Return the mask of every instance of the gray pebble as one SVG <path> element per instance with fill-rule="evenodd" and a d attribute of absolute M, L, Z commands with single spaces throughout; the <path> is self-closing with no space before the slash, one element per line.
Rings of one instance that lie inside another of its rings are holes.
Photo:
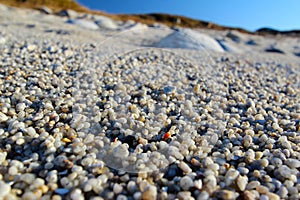
<path fill-rule="evenodd" d="M 197 200 L 205 200 L 209 199 L 209 193 L 205 191 L 203 191 L 198 195 Z"/>
<path fill-rule="evenodd" d="M 182 191 L 184 192 L 179 192 L 177 195 L 178 199 L 181 200 L 190 200 L 191 198 L 191 192 L 189 191 Z"/>
<path fill-rule="evenodd" d="M 282 178 L 289 179 L 292 173 L 291 174 L 291 169 L 285 165 L 280 166 L 277 170 L 277 171 Z"/>
<path fill-rule="evenodd" d="M 128 199 L 127 196 L 120 194 L 122 195 L 118 195 L 116 199 L 117 200 L 127 200 Z"/>
<path fill-rule="evenodd" d="M 266 195 L 261 195 L 260 198 L 260 200 L 269 200 L 269 197 Z"/>
<path fill-rule="evenodd" d="M 285 163 L 285 164 L 291 168 L 299 168 L 300 166 L 300 161 L 296 159 L 295 159 L 290 158 L 286 160 Z"/>
<path fill-rule="evenodd" d="M 187 191 L 192 187 L 194 186 L 194 183 L 192 179 L 188 176 L 183 176 L 185 177 L 181 178 L 180 182 L 180 186 L 183 190 Z"/>

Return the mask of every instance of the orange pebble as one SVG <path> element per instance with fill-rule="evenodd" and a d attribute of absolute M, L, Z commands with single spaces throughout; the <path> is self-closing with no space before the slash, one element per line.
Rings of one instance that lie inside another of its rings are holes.
<path fill-rule="evenodd" d="M 166 132 L 163 137 L 164 140 L 166 140 L 171 137 L 171 134 L 168 132 Z"/>

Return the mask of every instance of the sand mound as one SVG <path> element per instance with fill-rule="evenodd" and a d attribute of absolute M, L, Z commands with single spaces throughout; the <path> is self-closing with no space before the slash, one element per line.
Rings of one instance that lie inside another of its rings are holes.
<path fill-rule="evenodd" d="M 119 28 L 115 21 L 107 17 L 103 16 L 94 16 L 95 20 L 95 22 L 99 27 L 110 30 L 117 30 Z"/>
<path fill-rule="evenodd" d="M 83 19 L 71 19 L 66 22 L 72 24 L 73 24 L 86 29 L 95 30 L 99 29 L 99 27 L 92 21 L 87 20 Z"/>
<path fill-rule="evenodd" d="M 224 52 L 223 48 L 220 45 L 215 39 L 209 36 L 195 31 L 190 29 L 178 29 L 180 30 L 176 30 L 172 33 L 161 40 L 156 44 L 155 45 L 156 47 L 165 48 L 181 48 L 185 49 L 202 50 L 206 50 L 218 52 Z"/>

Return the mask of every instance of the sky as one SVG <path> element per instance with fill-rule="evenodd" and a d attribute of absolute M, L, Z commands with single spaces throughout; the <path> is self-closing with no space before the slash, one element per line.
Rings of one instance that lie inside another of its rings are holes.
<path fill-rule="evenodd" d="M 104 11 L 109 13 L 122 14 L 162 13 L 175 14 L 216 23 L 220 25 L 244 28 L 245 30 L 254 31 L 263 27 L 267 27 L 282 30 L 300 29 L 300 0 L 77 0 L 77 2 L 91 9 L 96 10 Z"/>

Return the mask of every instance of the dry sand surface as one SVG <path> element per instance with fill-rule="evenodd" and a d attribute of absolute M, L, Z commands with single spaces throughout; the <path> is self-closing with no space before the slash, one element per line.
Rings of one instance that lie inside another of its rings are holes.
<path fill-rule="evenodd" d="M 47 14 L 34 10 L 12 8 L 0 5 L 0 199 L 95 199 L 236 199 L 300 199 L 300 194 L 300 73 L 300 39 L 295 37 L 249 35 L 233 31 L 196 30 L 177 28 L 169 28 L 159 24 L 150 27 L 130 21 L 124 23 L 102 17 L 68 11 L 66 16 Z"/>

